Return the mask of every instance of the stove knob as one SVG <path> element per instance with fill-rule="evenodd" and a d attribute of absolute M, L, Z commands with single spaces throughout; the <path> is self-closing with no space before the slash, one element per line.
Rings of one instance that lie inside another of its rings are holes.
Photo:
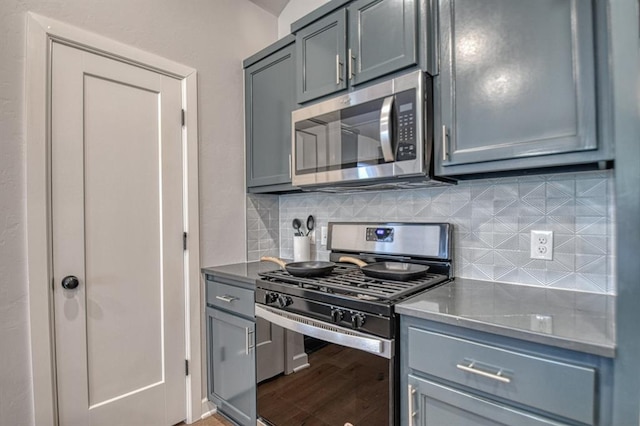
<path fill-rule="evenodd" d="M 268 304 L 275 303 L 277 300 L 278 302 L 278 294 L 276 293 L 270 292 L 266 292 L 265 295 L 265 303 Z"/>
<path fill-rule="evenodd" d="M 342 310 L 333 308 L 331 311 L 331 318 L 334 323 L 340 323 L 344 317 L 344 313 Z"/>
<path fill-rule="evenodd" d="M 365 321 L 366 318 L 364 314 L 360 313 L 352 313 L 351 318 L 351 325 L 353 329 L 357 329 L 362 327 L 364 325 Z"/>
<path fill-rule="evenodd" d="M 277 299 L 280 307 L 283 308 L 292 304 L 293 302 L 292 298 L 288 296 L 283 295 L 279 295 Z"/>

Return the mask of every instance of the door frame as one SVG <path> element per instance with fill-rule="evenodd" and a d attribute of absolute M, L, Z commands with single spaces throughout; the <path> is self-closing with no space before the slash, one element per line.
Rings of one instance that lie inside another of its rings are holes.
<path fill-rule="evenodd" d="M 184 159 L 183 166 L 184 231 L 188 233 L 187 248 L 184 253 L 185 331 L 185 351 L 189 364 L 189 374 L 186 378 L 186 422 L 190 423 L 201 418 L 202 412 L 201 310 L 199 248 L 198 153 L 197 75 L 194 69 L 68 24 L 36 14 L 27 12 L 27 26 L 25 103 L 26 159 L 27 245 L 31 358 L 35 425 L 58 426 L 55 360 L 55 340 L 53 319 L 51 209 L 51 49 L 54 41 L 173 77 L 182 81 L 182 106 L 185 112 L 185 125 L 182 129 Z"/>

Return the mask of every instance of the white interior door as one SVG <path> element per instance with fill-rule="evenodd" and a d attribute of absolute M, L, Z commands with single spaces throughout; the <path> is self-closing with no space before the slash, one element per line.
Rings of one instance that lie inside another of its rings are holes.
<path fill-rule="evenodd" d="M 179 80 L 151 71 L 54 42 L 52 53 L 52 189 L 52 231 L 57 389 L 60 425 L 171 425 L 183 420 L 186 412 L 184 283 L 183 224 L 183 149 L 181 127 L 181 84 Z M 68 275 L 77 277 L 78 287 L 66 290 L 61 284 Z"/>

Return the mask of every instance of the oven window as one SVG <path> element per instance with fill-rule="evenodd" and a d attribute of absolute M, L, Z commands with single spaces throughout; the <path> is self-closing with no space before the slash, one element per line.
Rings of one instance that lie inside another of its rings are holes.
<path fill-rule="evenodd" d="M 298 426 L 304 424 L 335 426 L 350 423 L 354 425 L 387 426 L 394 422 L 389 418 L 392 405 L 391 389 L 393 372 L 392 361 L 369 353 L 305 337 L 305 351 L 308 355 L 309 367 L 288 375 L 280 375 L 262 382 L 258 384 L 258 416 L 269 424 L 280 426 Z"/>

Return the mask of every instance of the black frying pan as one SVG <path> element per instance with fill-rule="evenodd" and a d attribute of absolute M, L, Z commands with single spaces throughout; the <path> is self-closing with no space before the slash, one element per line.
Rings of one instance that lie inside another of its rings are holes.
<path fill-rule="evenodd" d="M 313 277 L 327 275 L 334 269 L 336 263 L 325 261 L 308 261 L 287 263 L 281 259 L 267 256 L 263 256 L 260 260 L 273 262 L 281 266 L 282 269 L 285 270 L 292 275 L 298 277 Z"/>
<path fill-rule="evenodd" d="M 344 262 L 353 263 L 359 266 L 362 272 L 367 276 L 374 278 L 401 281 L 406 281 L 419 278 L 425 275 L 429 267 L 424 265 L 400 262 L 378 262 L 369 264 L 359 259 L 347 256 L 343 256 L 339 258 L 339 262 Z"/>

